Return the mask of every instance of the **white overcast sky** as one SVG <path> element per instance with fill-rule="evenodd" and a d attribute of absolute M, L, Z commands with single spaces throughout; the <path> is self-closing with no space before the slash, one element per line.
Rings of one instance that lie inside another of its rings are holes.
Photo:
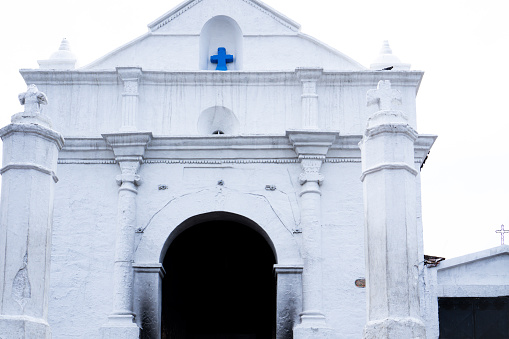
<path fill-rule="evenodd" d="M 422 193 L 425 253 L 448 258 L 500 245 L 500 238 L 494 231 L 505 222 L 509 228 L 509 143 L 507 132 L 509 124 L 509 13 L 503 0 L 472 1 L 468 0 L 362 0 L 350 1 L 328 0 L 265 0 L 267 4 L 300 24 L 303 32 L 328 44 L 368 67 L 377 55 L 383 40 L 389 40 L 394 53 L 404 62 L 412 64 L 412 69 L 425 71 L 417 101 L 418 133 L 439 135 L 422 172 Z M 57 49 L 62 38 L 67 37 L 81 65 L 85 65 L 121 45 L 147 32 L 146 25 L 179 4 L 181 0 L 89 0 L 85 1 L 69 0 L 19 1 L 5 0 L 0 13 L 1 52 L 0 57 L 0 126 L 8 124 L 11 115 L 22 110 L 16 95 L 25 90 L 25 84 L 17 70 L 21 68 L 38 68 L 37 60 L 46 58 Z"/>

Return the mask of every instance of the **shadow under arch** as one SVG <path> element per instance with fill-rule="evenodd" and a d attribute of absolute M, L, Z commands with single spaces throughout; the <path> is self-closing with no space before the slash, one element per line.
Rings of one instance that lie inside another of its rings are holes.
<path fill-rule="evenodd" d="M 165 254 L 177 237 L 187 230 L 192 229 L 192 225 L 197 222 L 205 222 L 211 218 L 224 218 L 253 230 L 262 237 L 275 258 L 274 272 L 277 276 L 277 287 L 276 326 L 277 338 L 290 339 L 293 327 L 298 321 L 301 309 L 302 287 L 301 275 L 302 269 L 302 260 L 299 244 L 293 231 L 296 227 L 291 205 L 279 202 L 275 206 L 265 195 L 239 191 L 225 187 L 214 187 L 201 189 L 173 197 L 164 203 L 150 215 L 137 235 L 135 254 L 133 266 L 135 271 L 134 288 L 134 309 L 138 325 L 143 329 L 140 338 L 157 338 L 161 337 L 162 297 L 163 281 L 165 274 L 163 264 Z"/>
<path fill-rule="evenodd" d="M 162 329 L 162 338 L 182 339 L 187 338 L 199 339 L 206 338 L 235 338 L 258 339 L 275 338 L 276 326 L 276 281 L 272 270 L 276 261 L 274 250 L 261 228 L 252 221 L 244 217 L 230 213 L 220 212 L 213 212 L 189 218 L 176 228 L 165 244 L 163 265 L 166 270 L 166 275 L 162 282 L 162 313 L 161 317 Z"/>
<path fill-rule="evenodd" d="M 172 242 L 183 232 L 193 226 L 207 222 L 214 221 L 231 221 L 248 227 L 261 235 L 270 247 L 272 251 L 276 263 L 278 262 L 275 247 L 267 233 L 257 224 L 253 221 L 241 215 L 229 212 L 219 211 L 214 212 L 209 212 L 194 216 L 187 219 L 175 228 L 170 234 L 163 245 L 159 259 L 159 263 L 163 263 L 167 252 Z"/>

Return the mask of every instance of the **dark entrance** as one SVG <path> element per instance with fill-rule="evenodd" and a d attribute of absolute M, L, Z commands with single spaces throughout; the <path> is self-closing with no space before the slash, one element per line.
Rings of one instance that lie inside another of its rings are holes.
<path fill-rule="evenodd" d="M 163 282 L 162 315 L 162 339 L 266 339 L 275 338 L 276 302 L 276 289 L 273 268 L 275 261 L 273 251 L 264 238 L 257 232 L 243 224 L 231 221 L 209 221 L 195 225 L 184 231 L 173 240 L 166 254 L 163 265 L 167 271 Z"/>
<path fill-rule="evenodd" d="M 493 298 L 439 298 L 439 315 L 440 339 L 509 339 L 509 297 L 495 297 Z"/>

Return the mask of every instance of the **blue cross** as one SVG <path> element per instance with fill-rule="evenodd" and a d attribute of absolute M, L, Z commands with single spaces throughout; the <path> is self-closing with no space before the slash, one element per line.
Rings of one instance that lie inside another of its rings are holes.
<path fill-rule="evenodd" d="M 227 63 L 232 63 L 233 61 L 233 55 L 227 55 L 226 53 L 226 49 L 223 47 L 219 47 L 218 50 L 218 54 L 216 55 L 211 56 L 210 59 L 211 63 L 216 63 L 218 64 L 216 68 L 216 70 L 223 71 L 227 71 Z"/>

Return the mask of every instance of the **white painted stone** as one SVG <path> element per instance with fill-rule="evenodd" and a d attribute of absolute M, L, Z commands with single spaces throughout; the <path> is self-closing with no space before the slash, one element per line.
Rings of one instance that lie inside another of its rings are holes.
<path fill-rule="evenodd" d="M 49 120 L 40 113 L 40 104 L 47 104 L 47 97 L 33 85 L 29 85 L 27 92 L 19 95 L 20 103 L 25 105 L 25 112 L 13 115 L 13 123 L 1 129 L 0 134 L 3 141 L 2 190 L 0 229 L 0 318 L 0 334 L 4 339 L 19 338 L 51 338 L 50 327 L 47 323 L 50 267 L 51 242 L 54 186 L 57 181 L 56 171 L 58 152 L 63 146 L 64 140 L 60 134 L 49 128 Z"/>
<path fill-rule="evenodd" d="M 359 146 L 369 117 L 370 130 L 396 122 L 399 135 L 418 139 L 401 153 L 400 139 L 388 141 L 371 149 L 370 168 L 380 163 L 386 173 L 404 167 L 407 185 L 404 189 L 409 205 L 420 193 L 416 174 L 436 137 L 404 132 L 416 128 L 415 96 L 423 74 L 418 71 L 370 71 L 341 53 L 300 32 L 299 25 L 257 0 L 194 0 L 185 2 L 150 24 L 148 33 L 81 69 L 56 70 L 52 67 L 20 71 L 26 83 L 35 83 L 51 100 L 44 110 L 54 128 L 66 136 L 66 145 L 58 155 L 60 181 L 55 189 L 51 257 L 51 280 L 46 280 L 47 318 L 54 339 L 74 338 L 114 338 L 161 337 L 163 260 L 172 241 L 188 228 L 212 218 L 243 223 L 260 233 L 275 253 L 277 339 L 302 338 L 360 338 L 366 321 L 366 289 L 354 286 L 356 280 L 366 277 L 364 246 L 364 212 L 361 153 Z M 40 202 L 52 200 L 53 169 L 47 161 L 57 161 L 56 155 L 38 151 L 18 153 L 19 141 L 11 145 L 4 141 L 4 157 L 23 155 L 47 170 L 45 187 L 39 186 Z M 374 102 L 406 113 L 378 113 L 379 105 L 366 106 L 366 93 L 384 79 L 402 95 L 396 101 L 377 94 L 371 97 Z M 216 72 L 208 58 L 219 47 L 226 47 L 235 59 L 226 72 Z M 18 282 L 26 281 L 23 250 L 14 250 L 15 264 L 8 265 L 12 279 L 19 273 Z M 39 112 L 44 96 L 36 96 L 33 112 L 13 117 L 48 125 Z M 8 170 L 1 189 L 13 196 L 22 191 L 9 184 Z M 409 219 L 420 217 L 420 202 L 417 198 L 407 213 Z M 30 254 L 27 267 L 33 296 L 34 290 Z M 22 304 L 27 289 L 19 287 L 15 294 Z M 415 230 L 417 253 L 422 245 L 421 233 Z M 20 172 L 16 180 L 25 183 L 32 178 Z M 9 208 L 18 213 L 23 207 L 14 200 Z M 383 323 L 380 331 L 393 331 L 393 323 Z M 374 213 L 380 216 L 385 212 L 379 204 Z M 378 174 L 365 172 L 365 182 Z M 2 208 L 10 203 L 3 195 Z M 0 236 L 0 250 L 6 247 Z M 386 181 L 398 179 L 387 174 Z"/>
<path fill-rule="evenodd" d="M 401 97 L 399 91 L 393 90 L 389 81 L 380 81 L 376 90 L 367 91 L 367 105 L 377 104 L 380 110 L 368 120 L 367 128 L 361 143 L 363 173 L 361 177 L 364 187 L 366 273 L 367 285 L 367 311 L 368 317 L 364 332 L 364 338 L 425 338 L 425 327 L 420 314 L 418 284 L 419 248 L 417 217 L 416 188 L 416 178 L 417 172 L 414 167 L 414 143 L 417 139 L 418 135 L 408 124 L 405 116 L 399 111 L 393 110 L 393 102 Z"/>
<path fill-rule="evenodd" d="M 108 321 L 101 329 L 102 338 L 119 338 L 126 339 L 139 337 L 139 327 L 134 323 L 135 315 L 133 307 L 134 275 L 132 264 L 134 260 L 134 245 L 137 220 L 136 211 L 137 186 L 141 185 L 141 179 L 138 173 L 146 148 L 152 137 L 151 133 L 129 133 L 106 134 L 102 135 L 112 148 L 115 155 L 115 160 L 120 166 L 121 174 L 117 176 L 116 181 L 120 187 L 118 191 L 118 203 L 117 226 L 115 246 L 115 257 L 113 277 L 114 282 L 113 311 L 108 317 Z M 132 125 L 122 125 L 132 127 Z"/>

